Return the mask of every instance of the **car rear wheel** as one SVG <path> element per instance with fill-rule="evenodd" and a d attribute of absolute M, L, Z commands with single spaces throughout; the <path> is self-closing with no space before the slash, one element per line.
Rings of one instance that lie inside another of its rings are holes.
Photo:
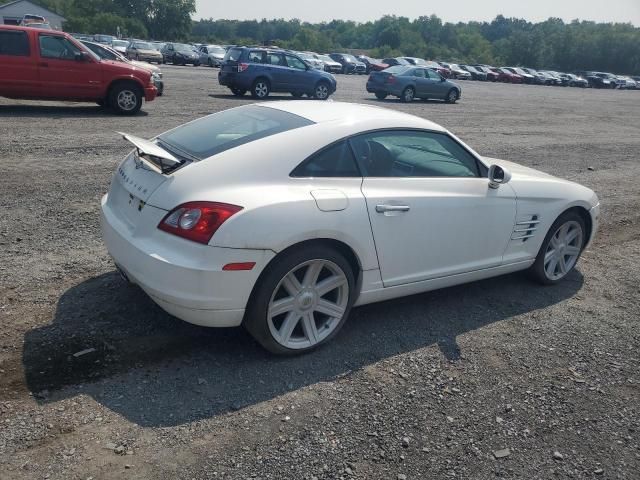
<path fill-rule="evenodd" d="M 326 100 L 329 98 L 330 94 L 329 86 L 326 82 L 322 81 L 316 85 L 316 86 L 314 90 L 313 97 L 318 100 Z"/>
<path fill-rule="evenodd" d="M 380 92 L 376 92 L 375 95 L 377 99 L 382 100 L 386 99 L 388 95 L 385 93 Z"/>
<path fill-rule="evenodd" d="M 337 251 L 321 245 L 317 245 L 288 251 L 269 266 L 260 278 L 250 301 L 244 323 L 245 327 L 260 344 L 272 353 L 287 355 L 304 353 L 314 349 L 329 341 L 335 336 L 346 320 L 353 302 L 355 286 L 354 274 L 348 261 Z"/>
<path fill-rule="evenodd" d="M 448 93 L 445 99 L 446 103 L 453 104 L 457 101 L 459 97 L 458 92 L 456 89 L 451 89 Z"/>
<path fill-rule="evenodd" d="M 270 92 L 270 86 L 268 81 L 264 78 L 260 78 L 255 81 L 252 87 L 251 94 L 252 92 L 252 97 L 259 99 L 263 99 L 268 97 Z"/>
<path fill-rule="evenodd" d="M 118 114 L 125 115 L 134 115 L 141 109 L 142 103 L 142 91 L 139 86 L 131 83 L 122 83 L 114 86 L 111 90 L 109 97 L 109 104 Z"/>
<path fill-rule="evenodd" d="M 559 282 L 567 276 L 576 265 L 586 242 L 586 230 L 584 220 L 578 213 L 571 211 L 560 216 L 550 228 L 544 240 L 534 263 L 530 269 L 530 273 L 535 280 L 546 285 L 551 285 Z"/>
<path fill-rule="evenodd" d="M 413 101 L 415 97 L 415 90 L 413 87 L 409 86 L 404 89 L 402 93 L 400 98 L 402 102 L 409 103 Z"/>
<path fill-rule="evenodd" d="M 246 90 L 238 88 L 239 87 L 232 87 L 231 90 L 233 94 L 234 95 L 240 97 L 244 96 L 246 94 Z"/>

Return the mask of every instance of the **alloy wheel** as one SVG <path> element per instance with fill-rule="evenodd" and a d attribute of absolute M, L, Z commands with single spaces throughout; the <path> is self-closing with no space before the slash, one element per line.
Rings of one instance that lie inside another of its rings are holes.
<path fill-rule="evenodd" d="M 254 89 L 255 95 L 259 98 L 263 98 L 267 96 L 269 92 L 268 85 L 264 82 L 259 82 L 255 85 Z"/>
<path fill-rule="evenodd" d="M 119 92 L 116 100 L 118 105 L 122 110 L 126 111 L 130 111 L 137 107 L 137 97 L 136 93 L 130 90 L 123 90 Z"/>
<path fill-rule="evenodd" d="M 544 258 L 544 272 L 548 279 L 553 281 L 561 279 L 568 274 L 575 265 L 580 255 L 583 242 L 583 231 L 581 225 L 575 221 L 568 221 L 559 227 L 552 236 L 547 247 Z"/>
<path fill-rule="evenodd" d="M 343 270 L 334 262 L 324 259 L 313 259 L 292 268 L 280 281 L 273 292 L 268 306 L 267 321 L 270 332 L 274 340 L 284 347 L 291 349 L 302 349 L 312 347 L 327 338 L 339 325 L 347 310 L 349 299 L 349 283 Z"/>
<path fill-rule="evenodd" d="M 325 100 L 329 95 L 329 90 L 326 84 L 322 83 L 320 85 L 316 86 L 315 91 L 315 98 L 321 100 Z"/>

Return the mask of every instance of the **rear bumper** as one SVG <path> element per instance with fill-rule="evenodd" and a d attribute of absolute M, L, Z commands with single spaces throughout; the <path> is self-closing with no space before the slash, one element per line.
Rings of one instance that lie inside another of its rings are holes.
<path fill-rule="evenodd" d="M 180 319 L 193 324 L 210 327 L 233 327 L 241 324 L 245 308 L 254 285 L 262 270 L 275 255 L 272 251 L 222 248 L 199 244 L 171 236 L 157 229 L 147 233 L 132 232 L 111 207 L 106 194 L 101 201 L 101 224 L 103 239 L 109 253 L 117 266 L 131 282 L 138 285 L 164 310 Z M 222 271 L 224 265 L 237 262 L 256 262 L 255 267 L 249 271 Z M 161 219 L 164 211 L 158 210 L 158 215 Z"/>

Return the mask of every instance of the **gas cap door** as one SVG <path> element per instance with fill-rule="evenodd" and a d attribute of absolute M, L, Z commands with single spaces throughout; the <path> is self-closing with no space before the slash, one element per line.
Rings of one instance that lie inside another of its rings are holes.
<path fill-rule="evenodd" d="M 310 192 L 310 193 L 314 199 L 319 210 L 324 212 L 341 211 L 346 209 L 349 204 L 348 197 L 342 191 L 335 189 L 317 189 Z"/>

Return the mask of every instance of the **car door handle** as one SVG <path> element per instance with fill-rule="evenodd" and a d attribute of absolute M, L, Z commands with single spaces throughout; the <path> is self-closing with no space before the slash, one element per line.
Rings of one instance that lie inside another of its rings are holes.
<path fill-rule="evenodd" d="M 406 205 L 389 205 L 384 204 L 380 205 L 376 205 L 376 213 L 397 212 L 406 212 L 410 210 L 410 206 Z"/>

